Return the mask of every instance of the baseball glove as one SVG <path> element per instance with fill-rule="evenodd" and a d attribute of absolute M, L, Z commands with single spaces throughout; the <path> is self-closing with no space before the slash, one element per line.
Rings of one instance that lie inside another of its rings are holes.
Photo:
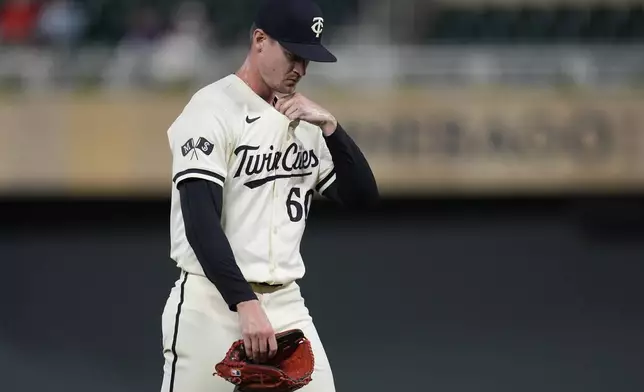
<path fill-rule="evenodd" d="M 314 358 L 310 342 L 299 328 L 276 334 L 277 354 L 266 363 L 259 364 L 255 363 L 246 355 L 243 340 L 235 341 L 222 361 L 215 365 L 215 374 L 236 385 L 235 391 L 246 392 L 260 391 L 271 392 L 288 392 L 297 390 L 310 383 L 314 365 Z"/>

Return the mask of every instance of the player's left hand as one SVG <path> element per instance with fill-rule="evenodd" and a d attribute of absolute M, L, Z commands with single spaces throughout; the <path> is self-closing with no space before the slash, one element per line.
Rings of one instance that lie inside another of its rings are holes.
<path fill-rule="evenodd" d="M 320 127 L 325 136 L 329 136 L 337 129 L 337 121 L 331 113 L 306 97 L 299 93 L 293 93 L 277 99 L 275 106 L 277 110 L 291 120 L 300 120 L 305 121 Z"/>

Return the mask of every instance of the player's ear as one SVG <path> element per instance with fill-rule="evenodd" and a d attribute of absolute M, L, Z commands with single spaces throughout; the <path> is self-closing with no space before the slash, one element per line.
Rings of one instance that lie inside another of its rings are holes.
<path fill-rule="evenodd" d="M 252 44 L 257 50 L 261 52 L 266 44 L 267 40 L 268 42 L 268 37 L 264 31 L 260 29 L 255 29 L 253 33 L 252 40 Z"/>

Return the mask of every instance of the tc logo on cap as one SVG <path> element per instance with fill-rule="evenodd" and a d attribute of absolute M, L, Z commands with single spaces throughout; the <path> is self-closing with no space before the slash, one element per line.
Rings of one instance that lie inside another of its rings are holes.
<path fill-rule="evenodd" d="M 323 30 L 323 26 L 324 20 L 322 17 L 314 17 L 313 20 L 313 24 L 311 28 L 314 33 L 316 33 L 316 36 L 318 39 Z"/>

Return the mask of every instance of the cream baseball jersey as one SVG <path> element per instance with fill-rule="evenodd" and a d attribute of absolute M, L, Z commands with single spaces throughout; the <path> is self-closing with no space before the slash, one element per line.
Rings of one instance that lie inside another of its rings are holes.
<path fill-rule="evenodd" d="M 232 74 L 203 88 L 194 95 L 167 131 L 172 157 L 171 232 L 171 256 L 181 268 L 190 273 L 205 275 L 186 237 L 177 184 L 186 178 L 199 178 L 212 181 L 223 188 L 222 226 L 244 278 L 250 282 L 285 283 L 301 278 L 306 271 L 300 252 L 300 244 L 315 191 L 322 193 L 335 179 L 333 163 L 320 128 L 305 122 L 291 121 L 258 96 L 236 75 Z"/>

